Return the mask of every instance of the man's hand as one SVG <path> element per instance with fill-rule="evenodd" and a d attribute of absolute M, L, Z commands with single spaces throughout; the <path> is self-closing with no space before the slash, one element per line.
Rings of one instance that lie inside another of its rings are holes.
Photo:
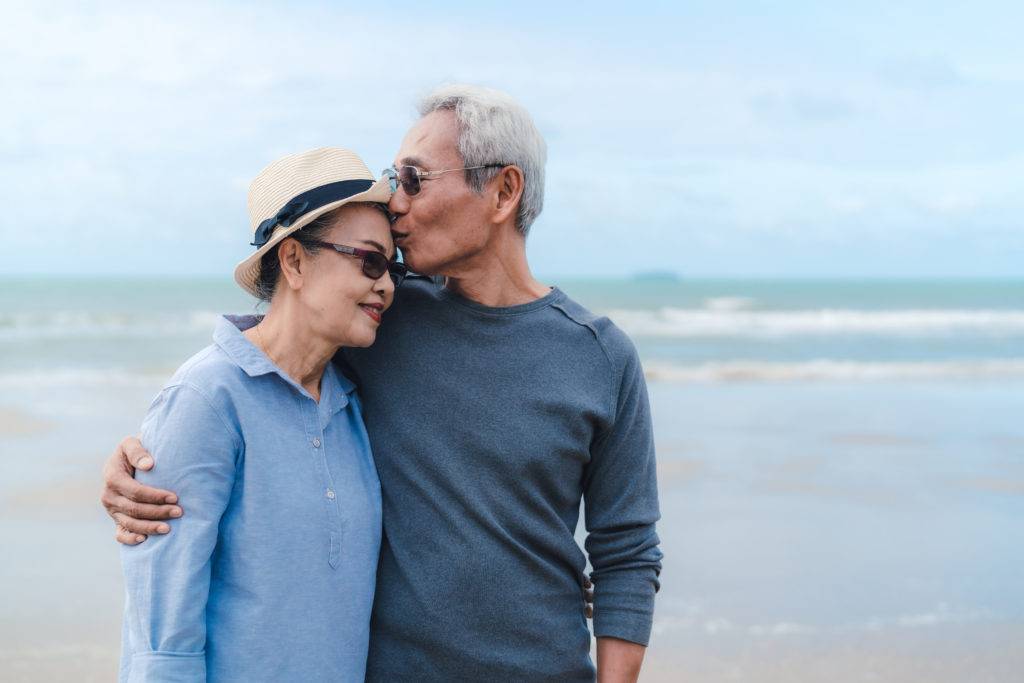
<path fill-rule="evenodd" d="M 179 501 L 173 492 L 145 486 L 135 481 L 134 476 L 136 469 L 148 471 L 154 467 L 154 460 L 136 437 L 125 437 L 105 464 L 103 470 L 104 488 L 101 495 L 101 503 L 117 524 L 116 541 L 128 545 L 135 545 L 146 540 L 149 534 L 167 534 L 171 527 L 163 521 L 182 516 L 182 509 L 175 504 Z"/>

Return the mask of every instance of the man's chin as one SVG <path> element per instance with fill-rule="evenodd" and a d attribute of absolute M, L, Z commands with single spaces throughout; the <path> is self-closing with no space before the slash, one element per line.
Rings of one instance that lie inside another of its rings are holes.
<path fill-rule="evenodd" d="M 417 274 L 432 277 L 438 274 L 436 271 L 437 267 L 437 263 L 430 263 L 417 257 L 415 254 L 403 250 L 402 255 L 403 261 L 410 271 Z"/>

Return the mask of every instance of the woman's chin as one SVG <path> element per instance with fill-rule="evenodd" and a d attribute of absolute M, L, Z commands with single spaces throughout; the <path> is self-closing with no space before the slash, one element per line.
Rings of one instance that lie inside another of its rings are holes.
<path fill-rule="evenodd" d="M 371 346 L 374 342 L 376 338 L 376 325 L 373 330 L 361 330 L 352 335 L 352 338 L 344 346 L 352 348 L 363 348 Z"/>

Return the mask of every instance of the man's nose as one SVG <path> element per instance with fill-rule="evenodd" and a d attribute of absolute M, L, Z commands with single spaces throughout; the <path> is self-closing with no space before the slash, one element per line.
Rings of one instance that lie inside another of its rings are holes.
<path fill-rule="evenodd" d="M 388 206 L 389 211 L 397 215 L 403 214 L 408 210 L 409 202 L 409 198 L 400 186 L 398 190 L 393 193 L 389 201 Z"/>

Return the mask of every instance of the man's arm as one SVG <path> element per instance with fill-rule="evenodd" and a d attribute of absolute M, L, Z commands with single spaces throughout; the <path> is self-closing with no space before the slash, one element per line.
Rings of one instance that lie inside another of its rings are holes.
<path fill-rule="evenodd" d="M 171 527 L 164 521 L 182 516 L 182 509 L 177 504 L 179 499 L 173 492 L 144 485 L 134 479 L 137 470 L 146 471 L 153 469 L 155 463 L 150 453 L 146 451 L 138 437 L 125 437 L 105 464 L 103 470 L 104 488 L 101 495 L 101 502 L 116 523 L 116 540 L 124 545 L 135 545 L 144 541 L 150 534 L 167 534 Z"/>
<path fill-rule="evenodd" d="M 597 637 L 597 683 L 617 683 L 621 682 L 630 683 L 637 681 L 646 650 L 646 646 L 611 637 Z"/>
<path fill-rule="evenodd" d="M 654 598 L 660 584 L 661 555 L 655 524 L 659 517 L 653 431 L 645 381 L 639 359 L 633 346 L 622 332 L 612 327 L 609 341 L 623 363 L 616 396 L 614 422 L 595 439 L 584 481 L 585 518 L 588 534 L 585 545 L 593 568 L 594 596 L 594 631 L 598 644 L 598 676 L 601 681 L 636 681 L 652 626 Z"/>

